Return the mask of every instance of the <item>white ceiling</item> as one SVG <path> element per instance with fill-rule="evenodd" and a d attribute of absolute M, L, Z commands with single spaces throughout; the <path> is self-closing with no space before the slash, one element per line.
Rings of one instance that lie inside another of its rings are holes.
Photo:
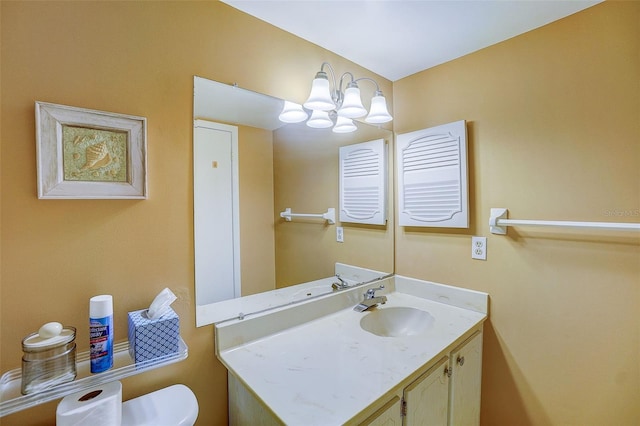
<path fill-rule="evenodd" d="M 349 1 L 327 0 L 221 0 L 229 5 L 342 56 L 392 81 L 396 80 L 462 56 L 544 25 L 597 4 L 603 0 L 413 0 L 355 0 Z"/>

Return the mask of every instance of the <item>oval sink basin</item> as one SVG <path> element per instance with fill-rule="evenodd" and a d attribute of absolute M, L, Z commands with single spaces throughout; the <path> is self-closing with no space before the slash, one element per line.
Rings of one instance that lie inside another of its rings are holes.
<path fill-rule="evenodd" d="M 432 327 L 435 320 L 433 316 L 426 312 L 418 309 L 406 307 L 391 307 L 378 309 L 367 313 L 360 321 L 361 328 L 373 334 L 384 337 L 401 337 L 410 336 L 422 333 Z"/>

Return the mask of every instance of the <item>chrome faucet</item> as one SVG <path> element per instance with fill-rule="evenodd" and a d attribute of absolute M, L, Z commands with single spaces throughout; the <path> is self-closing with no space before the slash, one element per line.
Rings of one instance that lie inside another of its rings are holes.
<path fill-rule="evenodd" d="M 354 311 L 361 312 L 368 310 L 370 308 L 379 304 L 385 304 L 387 300 L 387 296 L 376 296 L 375 293 L 376 291 L 384 289 L 384 285 L 379 286 L 381 287 L 368 289 L 366 293 L 364 293 L 364 300 L 354 307 Z"/>
<path fill-rule="evenodd" d="M 340 281 L 332 283 L 332 288 L 334 291 L 348 288 L 349 286 L 347 282 L 340 277 L 340 274 L 335 274 L 336 278 Z"/>

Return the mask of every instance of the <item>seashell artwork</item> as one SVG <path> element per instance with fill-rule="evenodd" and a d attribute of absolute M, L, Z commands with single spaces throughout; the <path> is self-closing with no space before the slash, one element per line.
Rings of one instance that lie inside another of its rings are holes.
<path fill-rule="evenodd" d="M 63 130 L 63 159 L 64 179 L 71 181 L 127 182 L 127 150 L 128 136 L 127 132 L 64 125 Z"/>
<path fill-rule="evenodd" d="M 111 158 L 106 142 L 101 142 L 96 144 L 88 146 L 86 149 L 85 154 L 86 161 L 80 170 L 84 170 L 88 169 L 92 170 L 101 168 L 106 166 L 111 163 Z"/>

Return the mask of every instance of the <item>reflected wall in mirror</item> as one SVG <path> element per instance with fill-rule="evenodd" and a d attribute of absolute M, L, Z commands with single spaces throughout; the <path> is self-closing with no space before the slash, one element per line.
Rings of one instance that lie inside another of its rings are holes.
<path fill-rule="evenodd" d="M 393 138 L 391 131 L 360 123 L 356 132 L 338 135 L 329 129 L 312 129 L 303 124 L 284 124 L 277 119 L 285 101 L 200 77 L 194 77 L 194 120 L 203 120 L 232 125 L 238 127 L 238 169 L 241 296 L 246 296 L 330 278 L 335 281 L 336 264 L 345 264 L 387 273 L 393 273 L 393 208 L 388 204 L 387 225 L 363 225 L 339 222 L 339 147 L 382 138 L 388 143 L 388 168 L 392 166 L 391 158 Z M 218 278 L 196 279 L 196 321 L 199 326 L 229 318 L 248 309 L 261 309 L 265 306 L 247 308 L 237 303 L 202 303 L 198 299 L 198 286 L 225 285 Z M 279 216 L 287 207 L 296 213 L 322 213 L 331 207 L 336 209 L 336 225 L 330 225 L 324 220 L 313 218 L 297 218 L 287 221 Z M 388 199 L 393 200 L 392 172 L 388 169 Z M 336 242 L 336 229 L 339 225 L 343 228 L 344 242 Z M 196 253 L 196 263 L 206 262 L 206 254 Z M 294 291 L 302 297 L 319 292 Z M 195 211 L 195 216 L 207 213 Z M 196 271 L 204 265 L 196 265 Z"/>
<path fill-rule="evenodd" d="M 300 213 L 323 213 L 330 207 L 336 209 L 336 225 L 329 225 L 323 221 L 307 219 L 294 219 L 290 222 L 279 220 L 275 222 L 276 252 L 276 281 L 278 287 L 319 279 L 333 274 L 334 264 L 338 262 L 369 269 L 393 272 L 393 222 L 388 218 L 386 225 L 363 225 L 351 223 L 340 223 L 339 217 L 339 147 L 379 139 L 391 144 L 391 132 L 360 123 L 356 132 L 344 134 L 335 134 L 330 129 L 311 129 L 303 123 L 285 125 L 274 132 L 274 200 L 277 214 L 287 208 Z M 343 227 L 344 243 L 337 242 L 336 231 L 337 226 Z M 388 181 L 387 190 L 392 190 L 392 184 Z M 388 211 L 387 218 L 393 213 Z"/>

